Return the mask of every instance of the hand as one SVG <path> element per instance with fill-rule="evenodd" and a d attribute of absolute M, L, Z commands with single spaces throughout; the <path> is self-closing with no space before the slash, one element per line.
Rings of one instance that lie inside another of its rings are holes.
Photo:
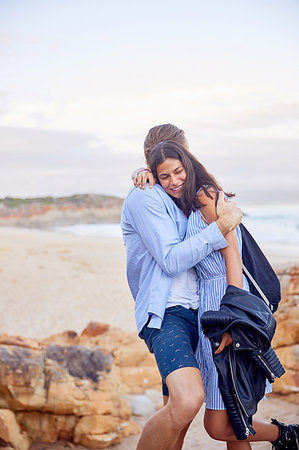
<path fill-rule="evenodd" d="M 237 206 L 235 202 L 228 202 L 225 200 L 224 193 L 220 192 L 216 207 L 216 210 L 218 218 L 216 222 L 220 230 L 224 236 L 229 232 L 236 228 L 242 220 L 242 214 L 241 209 Z"/>
<path fill-rule="evenodd" d="M 233 343 L 232 338 L 232 337 L 228 332 L 227 334 L 226 332 L 222 334 L 221 340 L 220 344 L 218 348 L 215 352 L 215 355 L 217 355 L 221 353 L 225 347 Z"/>
<path fill-rule="evenodd" d="M 147 181 L 148 183 L 149 181 L 149 188 L 152 188 L 155 183 L 155 179 L 152 173 L 147 169 L 143 169 L 145 170 L 139 171 L 139 173 L 134 177 L 133 178 L 133 182 L 135 187 L 138 187 L 142 189 L 145 189 Z"/>

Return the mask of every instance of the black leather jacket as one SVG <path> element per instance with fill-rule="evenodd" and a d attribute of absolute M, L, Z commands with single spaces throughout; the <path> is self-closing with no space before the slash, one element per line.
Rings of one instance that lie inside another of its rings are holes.
<path fill-rule="evenodd" d="M 276 321 L 271 311 L 261 299 L 250 293 L 234 286 L 228 286 L 225 295 L 222 300 L 219 311 L 208 311 L 203 313 L 201 317 L 201 324 L 204 332 L 210 340 L 212 347 L 214 362 L 217 368 L 219 381 L 219 388 L 236 437 L 240 440 L 247 438 L 249 434 L 255 434 L 252 424 L 252 417 L 256 412 L 258 402 L 264 397 L 266 378 L 272 383 L 276 377 L 282 376 L 285 371 L 271 346 L 271 342 L 276 326 Z M 215 354 L 224 332 L 229 332 L 232 336 L 233 343 L 224 349 L 219 355 Z"/>

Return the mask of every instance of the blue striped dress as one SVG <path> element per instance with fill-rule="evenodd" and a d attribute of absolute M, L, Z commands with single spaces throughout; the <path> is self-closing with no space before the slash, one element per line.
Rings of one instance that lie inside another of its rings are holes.
<path fill-rule="evenodd" d="M 204 311 L 211 310 L 219 310 L 221 300 L 225 293 L 227 285 L 226 276 L 226 265 L 220 250 L 211 253 L 195 266 L 199 280 L 199 317 Z M 203 333 L 199 321 L 199 341 L 196 353 L 196 357 L 199 364 L 204 386 L 206 408 L 214 410 L 226 410 L 218 385 L 218 376 L 216 367 L 214 363 L 210 343 Z M 207 226 L 201 215 L 200 211 L 197 210 L 189 215 L 186 238 L 190 237 L 196 234 Z M 240 253 L 242 254 L 242 242 L 241 231 L 237 227 L 237 236 Z M 249 290 L 248 282 L 243 275 L 243 290 Z M 267 380 L 267 384 L 265 393 L 271 392 L 271 385 Z"/>

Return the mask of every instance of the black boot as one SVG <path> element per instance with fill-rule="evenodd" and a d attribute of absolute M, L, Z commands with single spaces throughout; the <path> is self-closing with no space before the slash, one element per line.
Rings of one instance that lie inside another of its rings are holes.
<path fill-rule="evenodd" d="M 276 440 L 271 442 L 273 450 L 299 450 L 299 424 L 292 424 L 288 425 L 280 422 L 275 419 L 271 419 L 271 423 L 278 426 L 280 432 L 279 436 Z"/>

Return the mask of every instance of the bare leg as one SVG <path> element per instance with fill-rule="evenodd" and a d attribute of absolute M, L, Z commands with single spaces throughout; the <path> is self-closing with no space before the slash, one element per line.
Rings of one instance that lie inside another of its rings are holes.
<path fill-rule="evenodd" d="M 189 425 L 199 410 L 204 400 L 204 390 L 201 375 L 198 369 L 189 367 L 185 367 L 177 370 L 168 375 L 166 382 L 169 392 L 169 399 L 166 405 L 160 410 L 146 423 L 137 446 L 137 450 L 165 450 L 172 449 L 179 450 L 182 445 L 182 441 Z"/>
<path fill-rule="evenodd" d="M 257 421 L 253 421 L 253 427 L 257 434 L 248 437 L 245 441 L 238 441 L 235 436 L 226 411 L 219 411 L 207 409 L 205 413 L 204 422 L 205 428 L 209 435 L 214 439 L 227 442 L 227 448 L 230 450 L 241 450 L 251 448 L 249 442 L 258 441 L 273 441 L 277 439 L 279 434 L 279 428 L 274 424 Z M 247 443 L 247 447 L 243 446 Z"/>
<path fill-rule="evenodd" d="M 178 439 L 176 443 L 171 449 L 172 450 L 181 450 L 182 448 L 185 436 L 191 423 L 191 421 L 181 432 Z M 167 396 L 163 396 L 163 400 L 164 406 L 167 404 L 169 397 Z"/>
<path fill-rule="evenodd" d="M 236 442 L 227 442 L 227 450 L 247 450 L 252 448 L 249 442 L 243 441 L 238 441 Z"/>

